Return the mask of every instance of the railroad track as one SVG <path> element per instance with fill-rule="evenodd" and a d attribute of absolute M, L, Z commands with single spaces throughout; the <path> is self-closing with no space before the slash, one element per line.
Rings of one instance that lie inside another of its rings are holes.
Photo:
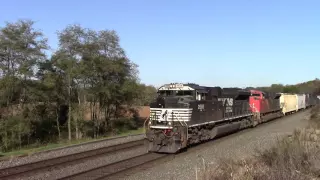
<path fill-rule="evenodd" d="M 20 177 L 31 176 L 36 173 L 41 172 L 47 171 L 54 167 L 55 168 L 61 168 L 76 164 L 83 161 L 100 156 L 108 154 L 117 153 L 120 151 L 129 151 L 133 149 L 143 145 L 145 140 L 143 139 L 141 140 L 133 141 L 115 145 L 110 146 L 91 150 L 77 153 L 58 157 L 39 161 L 22 165 L 0 169 L 0 179 L 11 179 Z"/>
<path fill-rule="evenodd" d="M 41 172 L 49 171 L 53 168 L 58 168 L 60 169 L 83 162 L 87 160 L 108 154 L 118 153 L 122 151 L 129 151 L 133 149 L 143 145 L 145 140 L 143 139 L 141 140 L 133 141 L 124 143 L 101 148 L 91 150 L 63 156 L 59 157 L 26 164 L 7 168 L 0 169 L 0 179 L 12 179 L 24 177 L 31 177 L 35 174 Z M 113 177 L 122 176 L 131 170 L 136 171 L 135 169 L 140 169 L 150 165 L 158 163 L 160 159 L 162 160 L 171 159 L 166 157 L 173 157 L 173 155 L 162 154 L 154 153 L 147 153 L 112 163 L 94 168 L 77 173 L 61 178 L 62 179 L 86 179 L 90 180 L 113 179 Z"/>
<path fill-rule="evenodd" d="M 119 174 L 127 170 L 144 165 L 149 163 L 154 162 L 166 156 L 172 156 L 172 155 L 153 153 L 147 153 L 145 154 L 139 155 L 131 158 L 120 161 L 106 165 L 95 168 L 82 172 L 63 178 L 61 179 L 66 180 L 79 180 L 83 179 L 86 180 L 90 180 L 113 179 L 112 176 Z"/>

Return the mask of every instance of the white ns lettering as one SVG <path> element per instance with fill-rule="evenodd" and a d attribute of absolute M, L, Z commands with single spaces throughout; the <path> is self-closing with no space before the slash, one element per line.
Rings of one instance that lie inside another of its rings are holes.
<path fill-rule="evenodd" d="M 222 101 L 223 103 L 223 105 L 229 106 L 233 106 L 233 98 L 218 98 L 218 101 Z"/>

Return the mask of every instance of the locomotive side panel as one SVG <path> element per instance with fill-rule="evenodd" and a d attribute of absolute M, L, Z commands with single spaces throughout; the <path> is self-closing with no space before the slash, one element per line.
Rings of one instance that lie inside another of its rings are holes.
<path fill-rule="evenodd" d="M 267 104 L 269 105 L 268 108 L 268 112 L 281 110 L 280 105 L 280 100 L 278 99 L 268 99 Z"/>
<path fill-rule="evenodd" d="M 249 99 L 250 108 L 251 112 L 255 113 L 259 113 L 261 110 L 261 94 L 259 93 L 255 93 L 253 92 Z"/>
<path fill-rule="evenodd" d="M 296 94 L 290 94 L 282 93 L 280 97 L 280 103 L 282 110 L 282 111 L 284 115 L 291 112 L 296 111 L 297 107 L 297 103 L 298 103 Z"/>
<path fill-rule="evenodd" d="M 250 107 L 252 112 L 260 113 L 263 114 L 281 110 L 280 106 L 280 102 L 279 97 L 280 99 L 280 94 L 270 94 L 266 95 L 260 91 L 256 90 L 251 90 L 250 103 Z"/>
<path fill-rule="evenodd" d="M 280 102 L 279 99 L 265 99 L 267 100 L 263 101 L 263 106 L 262 104 L 263 109 L 262 107 L 263 111 L 261 112 L 266 113 L 276 111 L 281 110 L 280 106 Z"/>
<path fill-rule="evenodd" d="M 250 106 L 249 101 L 245 100 L 236 100 L 234 106 L 233 110 L 234 108 L 233 116 L 244 116 L 250 114 L 251 114 Z"/>
<path fill-rule="evenodd" d="M 280 106 L 280 102 L 279 97 L 280 99 L 280 94 L 269 94 L 266 98 L 262 100 L 261 111 L 261 113 L 268 113 L 277 111 L 281 110 Z"/>
<path fill-rule="evenodd" d="M 190 121 L 186 123 L 190 126 L 193 125 L 195 125 L 202 124 L 211 121 L 215 121 L 223 118 L 224 116 L 224 109 L 221 101 L 195 101 L 190 103 L 190 108 L 192 109 L 192 113 Z"/>
<path fill-rule="evenodd" d="M 212 123 L 216 122 L 227 121 L 227 119 L 233 119 L 241 116 L 245 116 L 250 114 L 251 113 L 249 103 L 249 101 L 245 100 L 235 100 L 231 102 L 219 101 L 198 101 L 190 103 L 190 108 L 192 109 L 192 113 L 190 121 L 187 122 L 188 126 L 194 126 L 203 124 L 208 123 Z"/>

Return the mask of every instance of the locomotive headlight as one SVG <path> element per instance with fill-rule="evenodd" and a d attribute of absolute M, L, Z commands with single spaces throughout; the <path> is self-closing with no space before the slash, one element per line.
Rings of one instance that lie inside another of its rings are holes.
<path fill-rule="evenodd" d="M 168 122 L 168 125 L 171 126 L 172 124 L 172 122 Z"/>

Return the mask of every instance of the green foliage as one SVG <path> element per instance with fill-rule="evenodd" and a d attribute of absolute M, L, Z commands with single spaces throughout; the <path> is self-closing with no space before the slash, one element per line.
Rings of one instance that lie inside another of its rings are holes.
<path fill-rule="evenodd" d="M 313 94 L 320 95 L 320 80 L 316 78 L 315 80 L 305 82 L 294 85 L 273 84 L 269 87 L 255 87 L 257 88 L 250 87 L 245 88 L 247 89 L 258 89 L 264 91 L 273 92 L 280 93 L 278 92 L 289 93 L 309 93 Z"/>
<path fill-rule="evenodd" d="M 134 130 L 138 129 L 138 127 L 136 123 L 136 122 L 131 119 L 127 118 L 121 118 L 119 119 L 118 119 L 114 121 L 113 122 L 113 126 L 115 134 L 120 134 L 118 133 L 124 132 L 128 130 Z"/>
<path fill-rule="evenodd" d="M 114 30 L 105 30 L 97 31 L 83 27 L 77 24 L 68 26 L 57 33 L 59 42 L 57 50 L 48 58 L 44 52 L 49 48 L 46 39 L 41 31 L 35 29 L 33 20 L 18 20 L 17 22 L 7 23 L 0 30 L 0 129 L 1 151 L 7 151 L 37 144 L 44 144 L 71 139 L 76 139 L 97 137 L 116 132 L 117 133 L 137 128 L 140 124 L 138 115 L 135 114 L 133 118 L 129 118 L 121 113 L 124 104 L 129 110 L 131 106 L 149 104 L 155 94 L 156 88 L 139 83 L 138 74 L 138 66 L 129 59 L 120 45 L 120 38 Z M 90 115 L 90 120 L 85 120 L 86 113 Z"/>
<path fill-rule="evenodd" d="M 0 146 L 3 151 L 6 151 L 14 149 L 17 147 L 21 147 L 24 143 L 24 139 L 27 139 L 27 137 L 31 130 L 31 125 L 28 121 L 24 121 L 22 117 L 20 116 L 14 116 L 7 119 L 2 119 L 0 123 L 0 131 L 1 143 L 0 141 L 1 146 Z"/>
<path fill-rule="evenodd" d="M 149 103 L 156 98 L 157 93 L 157 89 L 153 86 L 142 84 L 141 84 L 139 88 L 140 88 L 139 98 L 137 99 L 140 99 L 136 101 L 139 105 L 148 106 L 149 106 Z"/>

